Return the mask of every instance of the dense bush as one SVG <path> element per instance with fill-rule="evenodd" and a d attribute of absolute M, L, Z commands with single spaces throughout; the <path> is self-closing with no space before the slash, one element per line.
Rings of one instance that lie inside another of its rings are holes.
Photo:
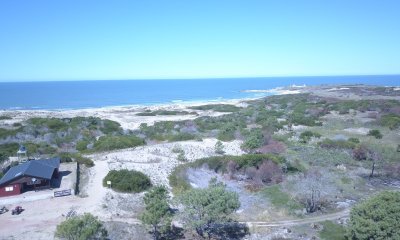
<path fill-rule="evenodd" d="M 225 104 L 208 104 L 210 105 L 206 105 L 196 106 L 190 107 L 190 109 L 197 110 L 211 110 L 219 112 L 236 112 L 240 110 L 242 108 L 233 105 Z"/>
<path fill-rule="evenodd" d="M 57 149 L 46 142 L 37 143 L 27 142 L 22 144 L 26 147 L 29 158 L 30 156 L 39 155 L 48 155 L 53 154 L 57 152 Z"/>
<path fill-rule="evenodd" d="M 382 117 L 380 121 L 382 126 L 384 126 L 388 127 L 392 130 L 397 129 L 399 126 L 400 128 L 400 116 L 398 115 L 392 114 L 388 114 L 390 115 L 386 115 L 382 116 Z"/>
<path fill-rule="evenodd" d="M 220 130 L 224 128 L 224 127 L 228 125 L 232 126 L 235 130 L 239 130 L 245 128 L 246 126 L 246 116 L 240 112 L 235 112 L 237 113 L 227 114 L 222 116 L 216 117 L 200 117 L 195 119 L 194 121 L 199 131 L 204 132 L 211 130 Z"/>
<path fill-rule="evenodd" d="M 352 208 L 350 215 L 350 219 L 348 229 L 348 235 L 349 239 L 373 239 L 377 240 L 392 239 L 400 239 L 400 197 L 400 192 L 383 192 L 375 196 Z"/>
<path fill-rule="evenodd" d="M 104 134 L 110 134 L 115 133 L 123 131 L 122 130 L 119 123 L 117 122 L 106 119 L 102 121 L 103 125 L 100 129 Z"/>
<path fill-rule="evenodd" d="M 169 110 L 155 110 L 157 111 L 146 110 L 146 111 L 135 114 L 138 116 L 153 116 L 162 115 L 166 116 L 171 115 L 187 115 L 191 114 L 196 115 L 198 114 L 194 112 L 183 111 Z"/>
<path fill-rule="evenodd" d="M 4 144 L 1 144 L 0 147 L 0 163 L 6 160 L 11 156 L 15 156 L 19 148 L 19 144 L 17 143 L 8 143 Z"/>
<path fill-rule="evenodd" d="M 111 181 L 111 188 L 117 191 L 124 192 L 132 192 L 137 193 L 142 192 L 146 190 L 151 187 L 151 182 L 148 176 L 147 176 L 141 172 L 136 171 L 132 170 L 111 170 L 106 176 L 103 180 L 103 186 L 107 187 L 107 181 Z"/>
<path fill-rule="evenodd" d="M 14 129 L 8 129 L 0 128 L 0 139 L 2 139 L 6 138 L 10 136 L 14 136 L 19 132 L 21 132 L 22 128 Z"/>
<path fill-rule="evenodd" d="M 68 128 L 67 120 L 69 122 L 71 120 L 67 119 L 65 122 L 63 119 L 55 118 L 32 118 L 27 121 L 30 124 L 37 126 L 47 127 L 49 129 L 55 131 L 64 130 Z"/>
<path fill-rule="evenodd" d="M 77 142 L 76 145 L 76 150 L 81 151 L 87 150 L 87 146 L 89 143 L 89 141 L 85 140 L 81 140 Z"/>
<path fill-rule="evenodd" d="M 301 142 L 306 143 L 312 139 L 310 138 L 319 138 L 322 136 L 318 133 L 317 133 L 310 131 L 304 131 L 306 132 L 302 132 L 300 135 Z"/>
<path fill-rule="evenodd" d="M 82 156 L 81 154 L 77 153 L 70 153 L 64 152 L 56 155 L 54 156 L 59 156 L 61 162 L 70 162 L 74 161 L 80 164 L 82 164 L 86 166 L 87 167 L 92 167 L 94 166 L 94 162 L 90 159 Z"/>
<path fill-rule="evenodd" d="M 380 131 L 375 129 L 374 130 L 370 130 L 367 135 L 370 136 L 372 136 L 376 138 L 376 139 L 380 139 L 384 136 L 380 133 Z"/>
<path fill-rule="evenodd" d="M 192 140 L 196 138 L 196 135 L 188 133 L 178 133 L 176 134 L 172 134 L 165 136 L 166 140 L 168 140 L 170 142 L 185 141 Z"/>
<path fill-rule="evenodd" d="M 221 141 L 231 141 L 235 139 L 236 126 L 232 124 L 225 124 L 220 130 L 218 134 L 217 139 Z"/>
<path fill-rule="evenodd" d="M 12 119 L 12 117 L 4 115 L 1 115 L 0 118 L 0 120 L 8 120 Z"/>
<path fill-rule="evenodd" d="M 94 147 L 93 149 L 97 151 L 108 151 L 118 149 L 130 148 L 146 144 L 144 140 L 136 136 L 132 135 L 128 135 L 114 136 L 107 135 L 101 137 L 94 143 Z"/>
<path fill-rule="evenodd" d="M 80 216 L 76 216 L 69 218 L 57 226 L 55 234 L 56 237 L 69 240 L 73 240 L 102 239 L 107 239 L 107 232 L 100 221 L 95 217 L 89 213 L 85 213 L 84 215 Z"/>
<path fill-rule="evenodd" d="M 344 140 L 340 140 L 324 139 L 324 140 L 318 143 L 320 147 L 330 149 L 352 149 L 356 147 L 358 145 L 352 141 Z"/>
<path fill-rule="evenodd" d="M 265 143 L 264 140 L 264 135 L 260 129 L 252 129 L 247 135 L 241 147 L 246 150 L 252 150 L 261 147 Z"/>
<path fill-rule="evenodd" d="M 349 138 L 348 141 L 351 142 L 356 143 L 356 144 L 360 143 L 360 140 L 357 138 Z"/>

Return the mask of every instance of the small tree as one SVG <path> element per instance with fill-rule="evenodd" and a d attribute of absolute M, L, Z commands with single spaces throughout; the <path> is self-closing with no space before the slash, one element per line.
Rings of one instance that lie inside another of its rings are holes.
<path fill-rule="evenodd" d="M 240 207 L 239 197 L 238 199 L 238 193 L 227 191 L 225 185 L 216 181 L 216 179 L 212 179 L 209 184 L 208 188 L 202 189 L 192 189 L 182 195 L 180 201 L 184 206 L 183 215 L 183 219 L 186 223 L 188 227 L 195 230 L 200 237 L 210 237 L 214 227 L 218 224 L 221 225 L 230 221 L 229 215 Z"/>
<path fill-rule="evenodd" d="M 160 231 L 163 232 L 169 228 L 171 223 L 171 217 L 172 215 L 170 207 L 168 203 L 168 193 L 166 188 L 162 186 L 153 187 L 149 192 L 145 194 L 144 199 L 146 206 L 144 213 L 140 216 L 143 223 L 152 226 L 153 239 L 155 240 L 159 239 Z"/>
<path fill-rule="evenodd" d="M 400 197 L 400 192 L 383 192 L 375 196 L 356 206 L 351 210 L 348 231 L 348 238 L 353 240 L 360 239 L 373 239 L 377 240 L 392 239 L 400 239 Z"/>
<path fill-rule="evenodd" d="M 106 239 L 107 235 L 107 232 L 100 221 L 95 217 L 89 213 L 85 213 L 84 215 L 72 217 L 65 221 L 61 223 L 57 226 L 55 236 L 63 239 L 72 240 L 76 240 L 99 239 Z"/>
<path fill-rule="evenodd" d="M 224 148 L 224 146 L 222 142 L 221 141 L 217 141 L 217 144 L 216 142 L 214 149 L 215 147 L 215 153 L 219 154 L 223 154 L 225 153 Z"/>

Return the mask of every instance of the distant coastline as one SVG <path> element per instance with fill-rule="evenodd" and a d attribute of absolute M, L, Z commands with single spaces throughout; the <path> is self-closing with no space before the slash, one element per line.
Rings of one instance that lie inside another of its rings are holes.
<path fill-rule="evenodd" d="M 145 106 L 173 104 L 191 104 L 196 103 L 230 101 L 260 98 L 265 96 L 278 94 L 297 93 L 304 86 L 351 84 L 360 84 L 384 86 L 394 86 L 399 85 L 400 75 L 388 75 L 386 76 L 349 76 L 327 77 L 299 77 L 243 78 L 210 79 L 170 80 L 130 80 L 96 81 L 30 82 L 0 83 L 0 109 L 5 110 L 74 110 L 95 108 Z"/>

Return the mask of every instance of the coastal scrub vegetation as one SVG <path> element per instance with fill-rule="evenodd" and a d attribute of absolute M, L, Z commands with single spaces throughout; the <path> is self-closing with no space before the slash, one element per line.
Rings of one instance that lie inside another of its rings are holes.
<path fill-rule="evenodd" d="M 132 192 L 137 193 L 142 192 L 148 189 L 152 186 L 151 182 L 148 176 L 141 172 L 133 170 L 128 170 L 125 169 L 121 170 L 113 170 L 109 171 L 105 178 L 103 180 L 103 187 L 110 187 L 114 190 L 121 192 Z M 107 181 L 111 181 L 111 186 L 107 186 Z"/>
<path fill-rule="evenodd" d="M 382 239 L 400 239 L 400 232 L 398 231 L 400 227 L 400 204 L 399 206 L 400 198 L 400 192 L 383 192 L 357 205 L 351 210 L 348 231 L 348 239 L 376 239 L 378 240 Z"/>
<path fill-rule="evenodd" d="M 284 166 L 285 171 L 298 171 L 293 166 L 287 165 L 285 160 L 282 156 L 271 154 L 244 154 L 246 155 L 236 156 L 225 155 L 199 159 L 193 162 L 182 164 L 175 168 L 169 177 L 169 182 L 175 193 L 181 193 L 191 188 L 186 178 L 186 170 L 189 168 L 200 168 L 204 166 L 215 172 L 223 173 L 227 173 L 232 176 L 241 173 L 248 176 L 255 184 L 263 184 L 267 182 L 279 182 L 283 174 L 282 166 Z"/>
<path fill-rule="evenodd" d="M 321 223 L 322 227 L 322 229 L 319 233 L 320 238 L 323 240 L 346 240 L 346 228 L 343 226 L 338 224 L 331 221 L 325 221 Z"/>
<path fill-rule="evenodd" d="M 210 182 L 208 187 L 203 189 L 200 188 L 192 189 L 186 192 L 179 197 L 179 201 L 184 207 L 181 217 L 187 227 L 188 228 L 193 230 L 201 237 L 211 239 L 218 233 L 218 228 L 225 228 L 229 225 L 239 225 L 231 220 L 230 215 L 240 207 L 240 201 L 237 193 L 229 191 L 226 189 L 225 185 L 213 179 Z M 239 235 L 245 236 L 248 232 L 247 227 L 242 225 Z"/>
<path fill-rule="evenodd" d="M 63 222 L 58 225 L 56 229 L 55 236 L 59 238 L 70 240 L 103 239 L 107 239 L 108 234 L 106 229 L 103 226 L 102 222 L 96 217 L 89 213 L 86 213 L 80 216 L 74 216 L 69 218 Z"/>
<path fill-rule="evenodd" d="M 118 149 L 130 148 L 146 144 L 144 140 L 136 136 L 132 135 L 125 135 L 117 136 L 107 135 L 101 137 L 95 142 L 93 146 L 93 150 L 98 151 L 108 151 Z"/>
<path fill-rule="evenodd" d="M 150 110 L 146 110 L 146 111 L 135 114 L 138 116 L 168 116 L 185 115 L 199 115 L 195 112 L 184 111 L 170 110 L 156 110 L 152 111 Z"/>
<path fill-rule="evenodd" d="M 240 110 L 241 108 L 234 105 L 224 104 L 207 104 L 209 105 L 205 105 L 195 106 L 189 107 L 190 109 L 197 110 L 207 111 L 210 110 L 218 112 L 236 112 Z"/>
<path fill-rule="evenodd" d="M 140 218 L 143 223 L 147 225 L 150 225 L 152 229 L 153 239 L 158 240 L 163 234 L 167 233 L 170 229 L 173 212 L 169 205 L 169 200 L 168 191 L 165 187 L 161 186 L 155 186 L 146 193 L 144 197 L 145 209 Z"/>
<path fill-rule="evenodd" d="M 60 157 L 60 161 L 63 162 L 72 162 L 74 161 L 80 164 L 82 164 L 86 166 L 87 167 L 92 167 L 94 166 L 94 162 L 90 159 L 86 157 L 85 157 L 78 153 L 63 152 L 55 155 Z"/>
<path fill-rule="evenodd" d="M 5 115 L 1 115 L 0 118 L 0 120 L 11 120 L 12 118 L 12 117 Z"/>

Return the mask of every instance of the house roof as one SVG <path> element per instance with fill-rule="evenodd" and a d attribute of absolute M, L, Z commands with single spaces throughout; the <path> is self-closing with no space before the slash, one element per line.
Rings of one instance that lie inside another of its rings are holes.
<path fill-rule="evenodd" d="M 59 168 L 60 162 L 60 158 L 57 158 L 33 160 L 20 164 L 9 169 L 5 175 L 0 180 L 0 186 L 4 184 L 8 183 L 18 178 L 25 176 L 35 177 L 45 179 L 51 179 L 53 173 L 56 168 Z"/>

